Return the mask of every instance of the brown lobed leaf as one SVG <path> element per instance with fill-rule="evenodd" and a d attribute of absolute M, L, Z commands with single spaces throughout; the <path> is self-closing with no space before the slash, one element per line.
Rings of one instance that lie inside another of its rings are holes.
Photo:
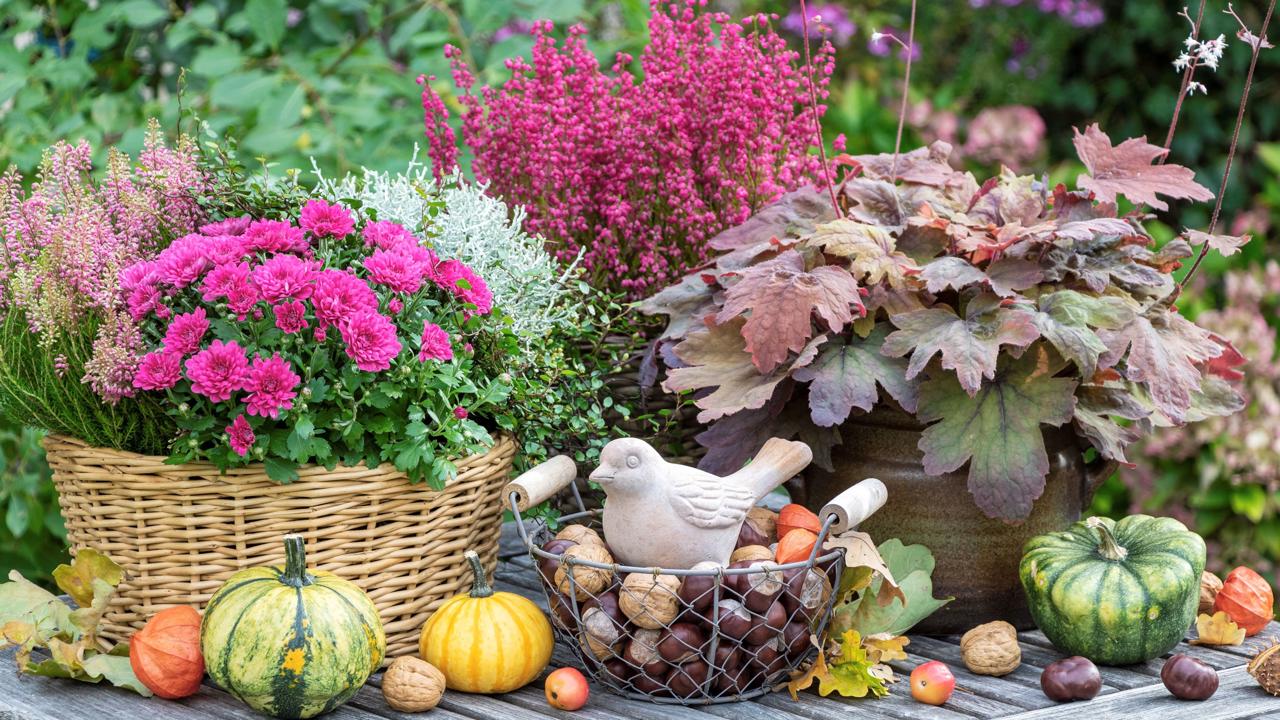
<path fill-rule="evenodd" d="M 834 218 L 835 214 L 827 194 L 809 185 L 787 193 L 757 212 L 741 224 L 727 229 L 708 240 L 710 247 L 720 250 L 733 250 L 750 247 L 767 242 L 776 237 L 805 235 L 812 231 L 817 224 Z"/>
<path fill-rule="evenodd" d="M 894 237 L 884 228 L 845 219 L 841 219 L 819 226 L 805 242 L 806 245 L 819 247 L 828 254 L 850 259 L 850 272 L 865 285 L 875 285 L 886 281 L 892 288 L 904 288 L 910 275 L 918 272 L 919 268 L 911 258 L 897 250 Z"/>
<path fill-rule="evenodd" d="M 883 604 L 894 597 L 906 603 L 906 598 L 894 578 L 892 573 L 882 557 L 875 543 L 867 533 L 855 531 L 848 531 L 840 535 L 829 538 L 824 542 L 823 551 L 830 551 L 840 547 L 845 549 L 845 566 L 850 569 L 859 568 L 868 568 L 883 578 L 879 593 L 878 600 Z"/>
<path fill-rule="evenodd" d="M 1188 243 L 1192 245 L 1207 245 L 1224 256 L 1229 256 L 1233 255 L 1252 239 L 1252 235 L 1246 234 L 1234 236 L 1219 234 L 1211 234 L 1198 230 L 1188 228 L 1184 230 L 1184 235 Z"/>
<path fill-rule="evenodd" d="M 800 352 L 814 334 L 813 314 L 817 314 L 833 332 L 839 332 L 853 320 L 855 308 L 860 315 L 864 309 L 859 297 L 858 285 L 847 270 L 830 266 L 820 266 L 811 271 L 805 271 L 803 257 L 794 250 L 788 250 L 773 259 L 742 271 L 741 278 L 727 290 L 724 306 L 715 319 L 720 324 L 745 313 L 750 312 L 742 331 L 754 365 L 763 373 L 770 373 L 788 358 L 789 352 Z"/>
<path fill-rule="evenodd" d="M 1089 172 L 1077 178 L 1077 186 L 1091 191 L 1102 201 L 1113 201 L 1118 194 L 1139 205 L 1146 204 L 1159 210 L 1168 210 L 1168 205 L 1156 196 L 1163 195 L 1173 198 L 1200 201 L 1211 200 L 1214 196 L 1210 190 L 1196 182 L 1194 172 L 1186 167 L 1168 163 L 1157 165 L 1152 163 L 1168 154 L 1167 150 L 1147 142 L 1145 137 L 1128 139 L 1113 147 L 1110 137 L 1094 123 L 1083 132 L 1075 131 L 1074 143 L 1079 157 Z"/>

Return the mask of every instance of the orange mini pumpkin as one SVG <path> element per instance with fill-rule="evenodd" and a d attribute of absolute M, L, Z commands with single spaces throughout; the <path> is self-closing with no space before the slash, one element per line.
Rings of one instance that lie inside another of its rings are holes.
<path fill-rule="evenodd" d="M 198 691 L 204 674 L 204 664 L 200 642 L 201 616 L 194 608 L 187 606 L 175 606 L 161 611 L 152 616 L 143 628 L 135 633 L 129 641 L 130 663 L 137 678 L 157 696 L 168 699 L 177 699 L 191 695 Z"/>
<path fill-rule="evenodd" d="M 1267 580 L 1251 569 L 1243 566 L 1230 571 L 1215 599 L 1214 606 L 1215 611 L 1224 611 L 1239 627 L 1243 628 L 1248 636 L 1253 636 L 1262 631 L 1273 618 L 1274 597 L 1272 589 Z"/>

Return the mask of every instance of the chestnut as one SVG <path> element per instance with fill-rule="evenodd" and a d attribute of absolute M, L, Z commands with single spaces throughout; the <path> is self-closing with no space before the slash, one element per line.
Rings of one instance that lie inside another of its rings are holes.
<path fill-rule="evenodd" d="M 767 546 L 771 543 L 771 538 L 759 527 L 758 523 L 753 523 L 749 517 L 741 526 L 734 549 L 752 545 Z"/>
<path fill-rule="evenodd" d="M 603 663 L 603 668 L 607 676 L 612 678 L 620 683 L 626 683 L 633 673 L 634 669 L 629 663 L 622 659 L 616 657 Z"/>
<path fill-rule="evenodd" d="M 573 612 L 571 601 L 566 597 L 558 592 L 549 592 L 549 605 L 552 618 L 556 626 L 564 630 L 571 630 L 575 627 L 576 621 Z"/>
<path fill-rule="evenodd" d="M 1101 676 L 1096 666 L 1089 659 L 1079 656 L 1072 656 L 1052 663 L 1045 668 L 1040 677 L 1043 692 L 1048 698 L 1057 702 L 1069 702 L 1079 700 L 1090 700 L 1098 694 L 1101 688 Z"/>
<path fill-rule="evenodd" d="M 717 607 L 719 612 L 718 624 L 720 633 L 735 640 L 741 640 L 747 636 L 756 625 L 751 614 L 741 602 L 732 599 L 720 600 Z"/>
<path fill-rule="evenodd" d="M 774 569 L 774 564 L 757 561 L 748 566 L 757 571 L 745 576 L 741 576 L 738 584 L 743 596 L 743 601 L 749 610 L 756 613 L 763 613 L 773 604 L 784 588 L 782 572 Z"/>
<path fill-rule="evenodd" d="M 810 568 L 795 568 L 783 572 L 785 588 L 781 598 L 789 616 L 798 616 L 807 621 L 811 621 L 820 615 L 830 597 L 832 590 L 831 583 L 825 574 Z"/>
<path fill-rule="evenodd" d="M 787 623 L 786 611 L 781 603 L 775 602 L 762 614 L 752 614 L 752 627 L 748 634 L 743 638 L 747 644 L 762 645 L 778 635 L 783 629 Z"/>
<path fill-rule="evenodd" d="M 675 697 L 688 698 L 700 693 L 709 673 L 708 665 L 700 659 L 685 663 L 674 668 L 668 678 L 668 686 Z"/>
<path fill-rule="evenodd" d="M 663 696 L 669 693 L 666 680 L 668 668 L 664 665 L 652 672 L 646 670 L 636 674 L 630 679 L 631 687 L 638 692 L 653 696 Z"/>
<path fill-rule="evenodd" d="M 541 550 L 557 557 L 546 558 L 538 556 L 537 567 L 544 580 L 548 583 L 554 584 L 555 573 L 560 564 L 559 555 L 569 548 L 578 544 L 574 541 L 563 539 L 553 539 L 542 545 Z"/>
<path fill-rule="evenodd" d="M 786 656 L 782 654 L 781 642 L 777 638 L 763 645 L 753 648 L 748 648 L 747 652 L 752 655 L 752 666 L 768 681 L 781 671 L 787 668 Z"/>
<path fill-rule="evenodd" d="M 749 664 L 744 664 L 739 667 L 717 672 L 714 681 L 714 689 L 720 695 L 734 695 L 746 692 L 751 689 L 759 672 Z"/>
<path fill-rule="evenodd" d="M 581 621 L 582 634 L 580 641 L 585 649 L 598 659 L 604 660 L 616 655 L 619 646 L 625 636 L 625 624 L 621 619 L 621 614 L 617 606 L 617 594 L 604 594 L 585 603 Z"/>
<path fill-rule="evenodd" d="M 658 651 L 657 647 L 661 633 L 657 630 L 640 628 L 635 630 L 623 653 L 623 659 L 630 663 L 633 667 L 639 668 L 645 675 L 656 676 L 661 672 L 665 672 L 666 665 Z"/>
<path fill-rule="evenodd" d="M 658 644 L 658 651 L 662 658 L 668 662 L 675 664 L 682 663 L 700 654 L 706 641 L 705 633 L 696 625 L 689 623 L 678 622 L 661 632 L 661 637 Z"/>
<path fill-rule="evenodd" d="M 739 645 L 727 639 L 722 638 L 716 648 L 714 654 L 712 666 L 718 671 L 722 672 L 740 667 L 743 662 L 743 654 Z"/>
<path fill-rule="evenodd" d="M 681 601 L 688 607 L 696 611 L 703 611 L 711 606 L 715 597 L 716 575 L 689 575 L 683 579 L 678 595 Z M 720 567 L 718 563 L 710 562 L 696 564 L 692 569 L 695 570 L 709 572 L 716 570 Z"/>
<path fill-rule="evenodd" d="M 781 638 L 782 645 L 789 660 L 794 662 L 804 655 L 808 648 L 813 647 L 813 643 L 810 640 L 810 629 L 805 622 L 794 621 L 789 623 L 784 627 Z"/>
<path fill-rule="evenodd" d="M 1162 682 L 1172 695 L 1183 700 L 1204 700 L 1214 695 L 1219 685 L 1219 678 L 1217 673 L 1212 667 L 1200 660 L 1184 654 L 1175 654 L 1164 663 L 1160 674 Z"/>

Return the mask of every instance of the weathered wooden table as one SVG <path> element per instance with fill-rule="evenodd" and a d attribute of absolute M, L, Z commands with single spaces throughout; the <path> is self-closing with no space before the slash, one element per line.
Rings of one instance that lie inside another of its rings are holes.
<path fill-rule="evenodd" d="M 630 701 L 593 684 L 589 706 L 573 714 L 550 709 L 539 682 L 504 696 L 479 696 L 450 692 L 431 714 L 406 715 L 388 708 L 380 693 L 381 675 L 375 676 L 351 702 L 325 717 L 335 720 L 363 720 L 429 718 L 436 720 L 543 720 L 550 717 L 565 720 L 825 720 L 838 717 L 915 719 L 1018 718 L 1022 720 L 1081 718 L 1192 718 L 1202 720 L 1249 718 L 1280 718 L 1280 699 L 1264 693 L 1244 669 L 1249 657 L 1280 635 L 1280 624 L 1272 623 L 1264 632 L 1238 647 L 1202 647 L 1183 644 L 1176 649 L 1205 661 L 1219 671 L 1220 688 L 1212 699 L 1199 703 L 1179 701 L 1168 694 L 1158 678 L 1162 660 L 1121 668 L 1102 668 L 1103 692 L 1090 703 L 1054 704 L 1041 693 L 1038 675 L 1047 664 L 1062 657 L 1039 631 L 1020 634 L 1024 663 L 1013 673 L 1000 679 L 968 674 L 960 660 L 958 638 L 911 637 L 908 660 L 892 663 L 900 678 L 886 699 L 823 698 L 810 691 L 794 702 L 785 691 L 747 702 L 691 708 Z M 233 719 L 260 717 L 207 681 L 198 694 L 180 701 L 145 699 L 126 691 L 65 680 L 18 676 L 10 653 L 0 656 L 0 720 L 126 719 L 130 720 Z M 914 666 L 931 658 L 946 662 L 957 676 L 957 691 L 943 707 L 934 708 L 912 701 L 905 677 Z M 533 599 L 546 608 L 531 562 L 509 535 L 504 541 L 497 586 Z M 574 664 L 570 651 L 558 645 L 552 665 Z"/>

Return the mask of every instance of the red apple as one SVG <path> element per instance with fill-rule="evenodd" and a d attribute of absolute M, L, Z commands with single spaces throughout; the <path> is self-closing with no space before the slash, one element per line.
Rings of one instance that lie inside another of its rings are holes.
<path fill-rule="evenodd" d="M 942 705 L 949 699 L 955 689 L 955 679 L 948 666 L 937 660 L 924 663 L 915 668 L 910 675 L 910 685 L 912 697 L 919 702 L 932 705 Z"/>
<path fill-rule="evenodd" d="M 581 672 L 573 668 L 565 667 L 554 671 L 547 676 L 545 683 L 545 693 L 549 704 L 554 708 L 569 711 L 575 711 L 584 707 L 587 702 L 589 694 L 588 682 Z"/>

